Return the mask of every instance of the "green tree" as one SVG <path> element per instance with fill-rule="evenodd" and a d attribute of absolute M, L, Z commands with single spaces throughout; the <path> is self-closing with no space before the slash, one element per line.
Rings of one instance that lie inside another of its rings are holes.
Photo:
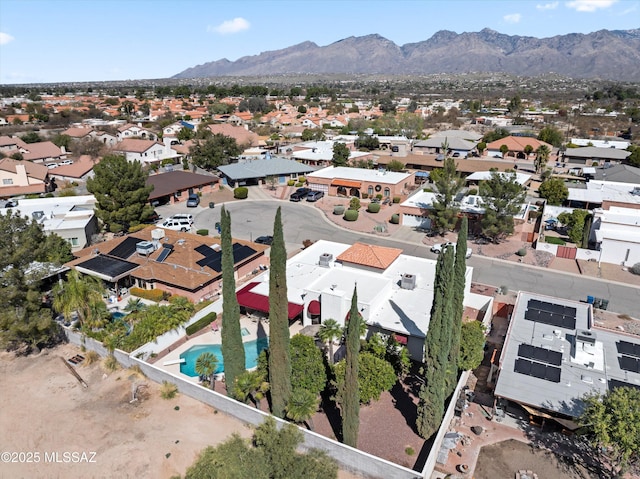
<path fill-rule="evenodd" d="M 236 399 L 245 403 L 251 399 L 259 410 L 261 401 L 265 396 L 268 391 L 270 386 L 266 379 L 264 371 L 257 369 L 252 371 L 245 371 L 236 378 L 234 391 Z"/>
<path fill-rule="evenodd" d="M 484 355 L 485 333 L 483 324 L 479 321 L 471 321 L 462 323 L 459 360 L 459 368 L 462 370 L 474 370 L 480 365 L 483 359 Z"/>
<path fill-rule="evenodd" d="M 41 137 L 35 132 L 28 132 L 20 137 L 21 140 L 28 144 L 41 142 L 43 141 Z"/>
<path fill-rule="evenodd" d="M 195 137 L 195 133 L 193 129 L 192 128 L 182 127 L 178 132 L 176 138 L 180 141 L 187 141 L 192 139 Z"/>
<path fill-rule="evenodd" d="M 630 145 L 626 150 L 631 152 L 631 154 L 627 159 L 628 163 L 633 166 L 640 167 L 640 146 L 632 145 Z"/>
<path fill-rule="evenodd" d="M 464 310 L 464 298 L 466 282 L 466 258 L 468 227 L 468 221 L 467 217 L 463 217 L 457 240 L 455 252 L 453 278 L 453 283 L 452 306 L 453 314 L 451 326 L 451 346 L 449 350 L 447 373 L 447 395 L 451 394 L 455 388 L 458 370 L 459 370 L 458 360 L 460 352 L 462 317 Z"/>
<path fill-rule="evenodd" d="M 96 214 L 110 232 L 128 231 L 130 227 L 140 224 L 153 212 L 153 208 L 149 203 L 149 195 L 154 186 L 145 184 L 148 176 L 143 170 L 141 164 L 138 160 L 131 162 L 127 161 L 124 156 L 108 155 L 93 168 L 94 176 L 87 180 L 87 190 L 96 197 Z"/>
<path fill-rule="evenodd" d="M 332 160 L 333 166 L 338 167 L 343 166 L 347 166 L 349 161 L 350 155 L 350 151 L 344 143 L 336 142 L 333 147 L 333 155 Z"/>
<path fill-rule="evenodd" d="M 584 230 L 587 218 L 589 214 L 588 210 L 574 209 L 571 213 L 565 212 L 558 215 L 558 220 L 566 227 L 568 236 L 572 243 L 574 243 L 579 247 L 585 247 L 583 241 L 585 234 Z"/>
<path fill-rule="evenodd" d="M 103 294 L 105 289 L 101 279 L 88 275 L 83 275 L 75 270 L 70 270 L 67 276 L 67 280 L 61 284 L 57 284 L 54 288 L 53 308 L 57 311 L 65 315 L 66 318 L 71 318 L 73 312 L 77 312 L 80 324 L 90 328 L 98 328 L 104 325 L 106 318 L 96 314 L 95 304 L 100 303 L 104 304 L 103 299 Z"/>
<path fill-rule="evenodd" d="M 360 352 L 359 357 L 358 374 L 359 400 L 360 404 L 368 404 L 373 400 L 379 400 L 382 392 L 391 390 L 398 378 L 392 365 L 385 359 L 380 358 L 369 352 Z M 338 404 L 342 404 L 344 400 L 344 393 L 346 389 L 345 376 L 346 360 L 342 360 L 335 364 L 335 374 L 336 400 Z"/>
<path fill-rule="evenodd" d="M 507 172 L 501 173 L 492 171 L 489 179 L 480 183 L 479 192 L 482 199 L 485 210 L 485 214 L 482 220 L 482 226 L 483 234 L 490 238 L 495 242 L 505 236 L 513 233 L 513 216 L 520 211 L 521 203 L 524 201 L 525 193 L 523 189 L 517 181 L 517 177 L 515 172 Z"/>
<path fill-rule="evenodd" d="M 560 205 L 568 198 L 569 192 L 562 178 L 552 177 L 542 182 L 539 188 L 539 193 L 541 197 L 547 200 L 550 205 Z"/>
<path fill-rule="evenodd" d="M 455 226 L 458 220 L 457 216 L 459 211 L 454 202 L 456 196 L 462 189 L 465 183 L 464 179 L 458 174 L 455 159 L 451 158 L 446 158 L 443 164 L 443 168 L 435 170 L 431 172 L 431 178 L 437 190 L 436 199 L 433 205 L 435 212 L 435 222 L 440 232 L 452 230 Z"/>
<path fill-rule="evenodd" d="M 68 150 L 69 150 L 72 143 L 72 139 L 69 135 L 61 134 L 57 134 L 52 140 L 52 141 L 56 146 L 60 147 L 64 147 Z"/>
<path fill-rule="evenodd" d="M 269 341 L 269 381 L 271 385 L 272 413 L 278 417 L 285 417 L 285 408 L 291 393 L 291 375 L 292 371 L 290 353 L 290 347 L 286 269 L 287 256 L 284 241 L 281 216 L 281 208 L 278 207 L 274 223 L 273 241 L 271 247 L 271 263 L 269 283 L 269 318 L 270 322 Z"/>
<path fill-rule="evenodd" d="M 325 368 L 321 350 L 316 346 L 313 337 L 296 334 L 290 339 L 291 377 L 291 387 L 293 391 L 303 389 L 311 392 L 316 396 L 325 389 L 327 380 Z"/>
<path fill-rule="evenodd" d="M 544 145 L 540 145 L 536 150 L 536 157 L 534 161 L 534 166 L 537 173 L 538 173 L 544 169 L 548 161 L 551 152 L 548 146 Z"/>
<path fill-rule="evenodd" d="M 397 160 L 393 160 L 388 163 L 387 168 L 390 171 L 395 172 L 399 172 L 404 170 L 405 166 L 401 161 Z"/>
<path fill-rule="evenodd" d="M 215 447 L 209 446 L 200 453 L 194 464 L 187 469 L 184 479 L 270 479 L 269 469 L 265 467 L 265 461 L 264 452 L 260 449 L 251 447 L 250 443 L 242 438 L 237 434 L 233 434 L 229 439 Z"/>
<path fill-rule="evenodd" d="M 362 134 L 360 134 L 358 138 L 357 143 L 358 149 L 363 150 L 370 151 L 379 149 L 380 145 L 378 137 Z"/>
<path fill-rule="evenodd" d="M 315 430 L 312 418 L 317 411 L 319 403 L 319 399 L 318 395 L 306 389 L 300 388 L 293 390 L 286 407 L 286 417 L 297 423 L 305 423 L 311 431 Z"/>
<path fill-rule="evenodd" d="M 320 141 L 325 139 L 325 135 L 323 129 L 319 128 L 307 129 L 304 129 L 301 135 L 301 141 L 313 141 L 315 140 Z"/>
<path fill-rule="evenodd" d="M 346 345 L 344 390 L 342 396 L 341 410 L 342 418 L 342 439 L 344 443 L 352 447 L 357 447 L 359 424 L 359 406 L 360 402 L 359 385 L 359 364 L 360 342 L 360 326 L 361 316 L 358 310 L 357 301 L 357 288 L 354 287 L 348 321 L 346 328 Z"/>
<path fill-rule="evenodd" d="M 531 145 L 527 144 L 524 148 L 524 152 L 526 156 L 526 158 L 529 158 L 529 155 L 533 152 L 533 148 Z"/>
<path fill-rule="evenodd" d="M 509 131 L 504 128 L 499 128 L 487 133 L 483 137 L 483 141 L 486 143 L 490 143 L 506 137 L 510 135 Z"/>
<path fill-rule="evenodd" d="M 487 146 L 486 142 L 482 141 L 478 143 L 476 147 L 480 155 L 482 155 Z"/>
<path fill-rule="evenodd" d="M 599 458 L 602 453 L 609 461 L 603 461 L 611 465 L 613 477 L 621 477 L 631 464 L 637 463 L 640 458 L 640 389 L 628 387 L 620 387 L 608 390 L 604 395 L 597 394 L 589 395 L 584 398 L 585 408 L 578 421 L 584 428 L 585 434 L 596 450 L 595 456 Z"/>
<path fill-rule="evenodd" d="M 563 136 L 562 132 L 553 126 L 546 126 L 539 132 L 537 139 L 544 142 L 552 145 L 555 147 L 561 147 L 563 140 Z"/>
<path fill-rule="evenodd" d="M 319 339 L 324 343 L 328 343 L 329 347 L 329 360 L 330 364 L 334 364 L 334 341 L 342 336 L 343 332 L 343 329 L 338 322 L 334 319 L 326 319 L 321 325 L 318 334 Z"/>
<path fill-rule="evenodd" d="M 221 340 L 223 344 L 221 348 L 225 367 L 225 380 L 228 395 L 234 397 L 235 393 L 234 389 L 237 377 L 245 371 L 245 355 L 240 326 L 240 310 L 236 295 L 234 262 L 231 228 L 231 215 L 223 206 L 221 212 L 221 239 L 222 261 L 222 277 L 223 281 L 222 290 L 223 304 Z"/>
<path fill-rule="evenodd" d="M 198 375 L 206 377 L 208 379 L 211 389 L 215 391 L 215 372 L 217 368 L 218 364 L 218 360 L 215 354 L 208 352 L 204 352 L 197 357 L 195 365 L 195 371 Z"/>
<path fill-rule="evenodd" d="M 453 286 L 452 275 L 454 268 L 454 261 L 452 248 L 447 248 L 438 258 L 434 283 L 434 299 L 432 305 L 428 332 L 425 341 L 425 358 L 423 366 L 424 382 L 420 389 L 416 428 L 421 437 L 428 438 L 436 432 L 444 415 L 444 405 L 446 397 L 446 375 L 451 339 L 452 299 Z"/>
<path fill-rule="evenodd" d="M 241 153 L 241 149 L 237 144 L 235 139 L 221 134 L 214 134 L 207 138 L 195 140 L 194 144 L 189 149 L 189 153 L 192 158 L 193 165 L 208 170 L 213 170 L 219 166 L 228 164 L 230 158 L 236 157 Z"/>
<path fill-rule="evenodd" d="M 508 153 L 509 149 L 509 147 L 505 144 L 501 144 L 499 150 L 500 151 L 503 157 Z"/>

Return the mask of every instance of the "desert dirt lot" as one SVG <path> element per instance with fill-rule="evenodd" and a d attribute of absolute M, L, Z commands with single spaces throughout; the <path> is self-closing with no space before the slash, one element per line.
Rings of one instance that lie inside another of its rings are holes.
<path fill-rule="evenodd" d="M 17 358 L 8 353 L 0 353 L 0 390 L 2 394 L 2 407 L 0 411 L 0 452 L 34 453 L 13 456 L 17 460 L 33 460 L 29 463 L 3 463 L 0 467 L 0 478 L 165 478 L 184 473 L 205 446 L 218 444 L 235 432 L 249 438 L 253 430 L 239 421 L 221 413 L 217 414 L 212 408 L 181 394 L 170 400 L 160 398 L 158 385 L 127 370 L 119 370 L 106 375 L 100 365 L 76 366 L 76 370 L 90 387 L 84 389 L 59 358 L 68 359 L 81 352 L 69 344 L 51 350 L 46 350 L 35 356 Z M 130 403 L 133 381 L 149 385 L 142 401 Z M 340 471 L 339 479 L 353 479 L 359 477 Z M 78 453 L 67 457 L 63 453 Z"/>

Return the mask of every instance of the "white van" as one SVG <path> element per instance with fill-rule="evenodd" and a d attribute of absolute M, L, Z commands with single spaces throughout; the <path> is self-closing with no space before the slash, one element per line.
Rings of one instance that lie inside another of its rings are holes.
<path fill-rule="evenodd" d="M 191 230 L 191 223 L 186 219 L 181 219 L 169 218 L 160 223 L 160 227 L 177 231 L 186 232 Z"/>
<path fill-rule="evenodd" d="M 193 225 L 194 219 L 193 220 L 193 215 L 189 214 L 175 214 L 171 216 L 167 219 L 171 219 L 179 221 L 188 221 L 190 225 Z"/>

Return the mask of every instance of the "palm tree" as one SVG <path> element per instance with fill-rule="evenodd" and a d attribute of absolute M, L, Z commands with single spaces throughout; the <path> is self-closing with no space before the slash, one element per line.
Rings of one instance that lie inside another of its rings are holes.
<path fill-rule="evenodd" d="M 54 291 L 53 308 L 57 311 L 63 314 L 66 318 L 70 318 L 74 312 L 77 312 L 80 324 L 92 328 L 101 327 L 104 323 L 104 317 L 97 314 L 98 310 L 95 304 L 103 302 L 103 296 L 104 288 L 102 280 L 88 275 L 82 275 L 74 269 L 68 273 L 66 281 L 55 286 Z"/>
<path fill-rule="evenodd" d="M 293 391 L 285 408 L 287 417 L 297 423 L 305 423 L 310 430 L 314 431 L 314 423 L 313 425 L 312 417 L 317 411 L 319 403 L 318 397 L 313 393 L 305 389 L 299 388 Z"/>
<path fill-rule="evenodd" d="M 549 158 L 551 151 L 547 145 L 541 145 L 536 151 L 536 159 L 534 160 L 534 164 L 536 172 L 539 173 L 545 166 Z"/>
<path fill-rule="evenodd" d="M 269 389 L 269 383 L 265 379 L 263 373 L 257 370 L 246 371 L 238 376 L 236 378 L 234 390 L 236 399 L 245 403 L 250 399 L 254 402 L 256 408 L 260 409 L 260 401 L 265 398 L 266 393 Z"/>
<path fill-rule="evenodd" d="M 335 340 L 341 337 L 343 333 L 343 329 L 335 319 L 328 319 L 321 324 L 318 334 L 319 339 L 324 343 L 329 343 L 329 356 L 330 364 L 334 364 L 334 350 L 333 348 Z"/>
<path fill-rule="evenodd" d="M 125 311 L 134 312 L 138 312 L 143 310 L 146 309 L 147 305 L 143 302 L 141 298 L 130 298 L 127 303 L 127 304 L 124 309 Z"/>
<path fill-rule="evenodd" d="M 215 388 L 215 372 L 217 368 L 218 363 L 218 359 L 215 354 L 209 352 L 205 352 L 200 354 L 196 360 L 195 366 L 195 370 L 198 375 L 205 377 L 209 379 L 211 389 L 214 390 Z"/>

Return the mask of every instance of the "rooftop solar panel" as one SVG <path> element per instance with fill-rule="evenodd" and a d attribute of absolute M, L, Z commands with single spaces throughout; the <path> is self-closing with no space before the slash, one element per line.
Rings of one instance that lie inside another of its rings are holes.
<path fill-rule="evenodd" d="M 622 355 L 624 356 L 618 356 L 619 365 L 621 369 L 632 372 L 640 373 L 640 358 L 636 358 Z"/>
<path fill-rule="evenodd" d="M 123 259 L 128 259 L 136 250 L 136 244 L 144 240 L 135 237 L 129 236 L 123 240 L 120 244 L 107 253 L 108 255 L 116 257 Z"/>
<path fill-rule="evenodd" d="M 560 382 L 561 372 L 561 368 L 530 361 L 522 358 L 517 358 L 514 367 L 514 371 L 518 373 L 534 377 L 556 383 Z"/>
<path fill-rule="evenodd" d="M 124 260 L 103 255 L 99 255 L 92 258 L 77 265 L 77 267 L 86 269 L 97 273 L 109 278 L 116 278 L 138 267 L 138 265 Z"/>
<path fill-rule="evenodd" d="M 576 319 L 573 317 L 541 310 L 530 308 L 525 311 L 525 319 L 528 320 L 550 325 L 556 327 L 561 327 L 567 329 L 575 329 Z"/>
<path fill-rule="evenodd" d="M 156 262 L 160 263 L 164 262 L 173 249 L 173 245 L 169 245 L 167 246 L 163 246 L 163 249 L 160 254 L 156 260 Z"/>
<path fill-rule="evenodd" d="M 556 314 L 575 317 L 577 312 L 576 308 L 543 301 L 534 299 L 530 299 L 527 304 L 529 308 Z"/>
<path fill-rule="evenodd" d="M 640 385 L 622 381 L 614 379 L 610 379 L 608 383 L 609 387 L 609 389 L 613 390 L 619 387 L 627 387 L 640 389 Z"/>
<path fill-rule="evenodd" d="M 208 267 L 218 272 L 222 272 L 222 252 L 214 250 L 206 245 L 202 245 L 194 249 L 197 251 L 206 256 L 195 263 L 202 267 Z M 233 249 L 234 264 L 237 264 L 252 256 L 256 251 L 248 246 L 238 243 L 234 243 L 232 247 Z"/>
<path fill-rule="evenodd" d="M 625 341 L 618 341 L 616 344 L 618 353 L 639 358 L 640 358 L 640 345 Z"/>
<path fill-rule="evenodd" d="M 546 349 L 527 344 L 520 344 L 518 350 L 518 355 L 524 358 L 531 359 L 555 366 L 560 366 L 562 363 L 562 353 L 560 352 Z"/>
<path fill-rule="evenodd" d="M 515 360 L 514 371 L 522 374 L 529 375 L 530 375 L 532 362 L 527 360 L 524 360 L 519 358 Z"/>

